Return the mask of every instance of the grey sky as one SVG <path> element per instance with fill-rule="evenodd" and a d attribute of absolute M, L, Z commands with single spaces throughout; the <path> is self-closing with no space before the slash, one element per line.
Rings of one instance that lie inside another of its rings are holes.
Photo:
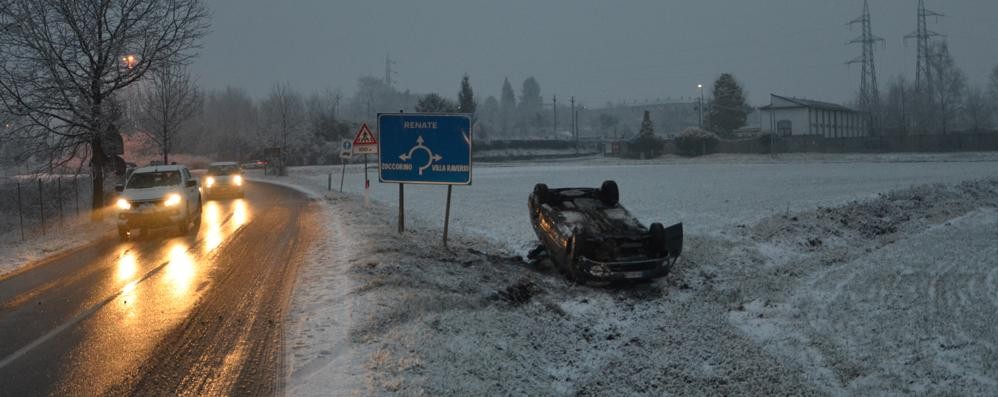
<path fill-rule="evenodd" d="M 205 88 L 240 86 L 256 96 L 264 96 L 275 81 L 286 81 L 301 91 L 339 87 L 348 96 L 355 90 L 357 78 L 363 75 L 383 76 L 386 52 L 395 60 L 397 87 L 419 93 L 434 92 L 455 97 L 462 73 L 469 73 L 477 96 L 497 95 L 504 77 L 509 77 L 517 93 L 524 78 L 535 75 L 547 102 L 553 93 L 565 99 L 572 95 L 588 105 L 600 106 L 608 101 L 638 100 L 697 95 L 696 83 L 710 83 L 721 72 L 732 72 L 743 83 L 753 104 L 767 103 L 769 92 L 840 102 L 851 100 L 858 86 L 859 65 L 847 66 L 843 63 L 859 54 L 859 47 L 844 44 L 861 33 L 858 25 L 851 30 L 845 23 L 861 14 L 862 0 L 654 1 L 452 1 L 212 0 L 213 30 L 193 68 Z M 948 16 L 929 21 L 930 29 L 947 35 L 953 56 L 974 84 L 983 84 L 990 69 L 998 63 L 997 0 L 927 0 L 927 6 Z M 903 36 L 914 30 L 917 0 L 871 0 L 874 33 L 887 40 L 876 55 L 881 87 L 899 72 L 913 77 L 915 51 L 914 42 L 904 43 Z"/>

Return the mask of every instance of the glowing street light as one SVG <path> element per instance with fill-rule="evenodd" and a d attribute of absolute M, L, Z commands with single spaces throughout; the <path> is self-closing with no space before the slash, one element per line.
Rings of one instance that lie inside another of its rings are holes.
<path fill-rule="evenodd" d="M 121 59 L 126 68 L 131 69 L 137 64 L 138 60 L 138 58 L 134 55 L 130 54 L 122 57 Z"/>

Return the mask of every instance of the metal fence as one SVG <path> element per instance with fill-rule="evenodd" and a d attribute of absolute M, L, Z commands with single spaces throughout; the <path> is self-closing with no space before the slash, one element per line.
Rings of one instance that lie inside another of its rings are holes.
<path fill-rule="evenodd" d="M 78 219 L 80 215 L 87 215 L 91 201 L 91 179 L 89 175 L 43 175 L 28 177 L 23 176 L 9 177 L 0 179 L 0 196 L 2 200 L 0 207 L 0 225 L 6 233 L 17 229 L 21 241 L 36 235 L 44 235 L 51 232 L 54 228 L 65 225 L 70 221 Z"/>

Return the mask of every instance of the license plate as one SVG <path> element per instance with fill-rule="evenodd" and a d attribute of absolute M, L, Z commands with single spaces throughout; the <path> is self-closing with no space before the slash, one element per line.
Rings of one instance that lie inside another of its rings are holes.
<path fill-rule="evenodd" d="M 641 278 L 643 273 L 641 272 L 626 272 L 624 273 L 623 274 L 624 278 L 630 279 Z"/>

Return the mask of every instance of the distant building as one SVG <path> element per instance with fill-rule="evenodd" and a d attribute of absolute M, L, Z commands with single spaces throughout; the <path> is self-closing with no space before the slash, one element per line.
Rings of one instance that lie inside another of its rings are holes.
<path fill-rule="evenodd" d="M 771 103 L 760 108 L 761 116 L 761 133 L 775 133 L 780 136 L 822 136 L 826 138 L 840 138 L 861 137 L 869 135 L 865 118 L 861 112 L 842 105 L 792 97 L 787 97 L 771 94 Z"/>

